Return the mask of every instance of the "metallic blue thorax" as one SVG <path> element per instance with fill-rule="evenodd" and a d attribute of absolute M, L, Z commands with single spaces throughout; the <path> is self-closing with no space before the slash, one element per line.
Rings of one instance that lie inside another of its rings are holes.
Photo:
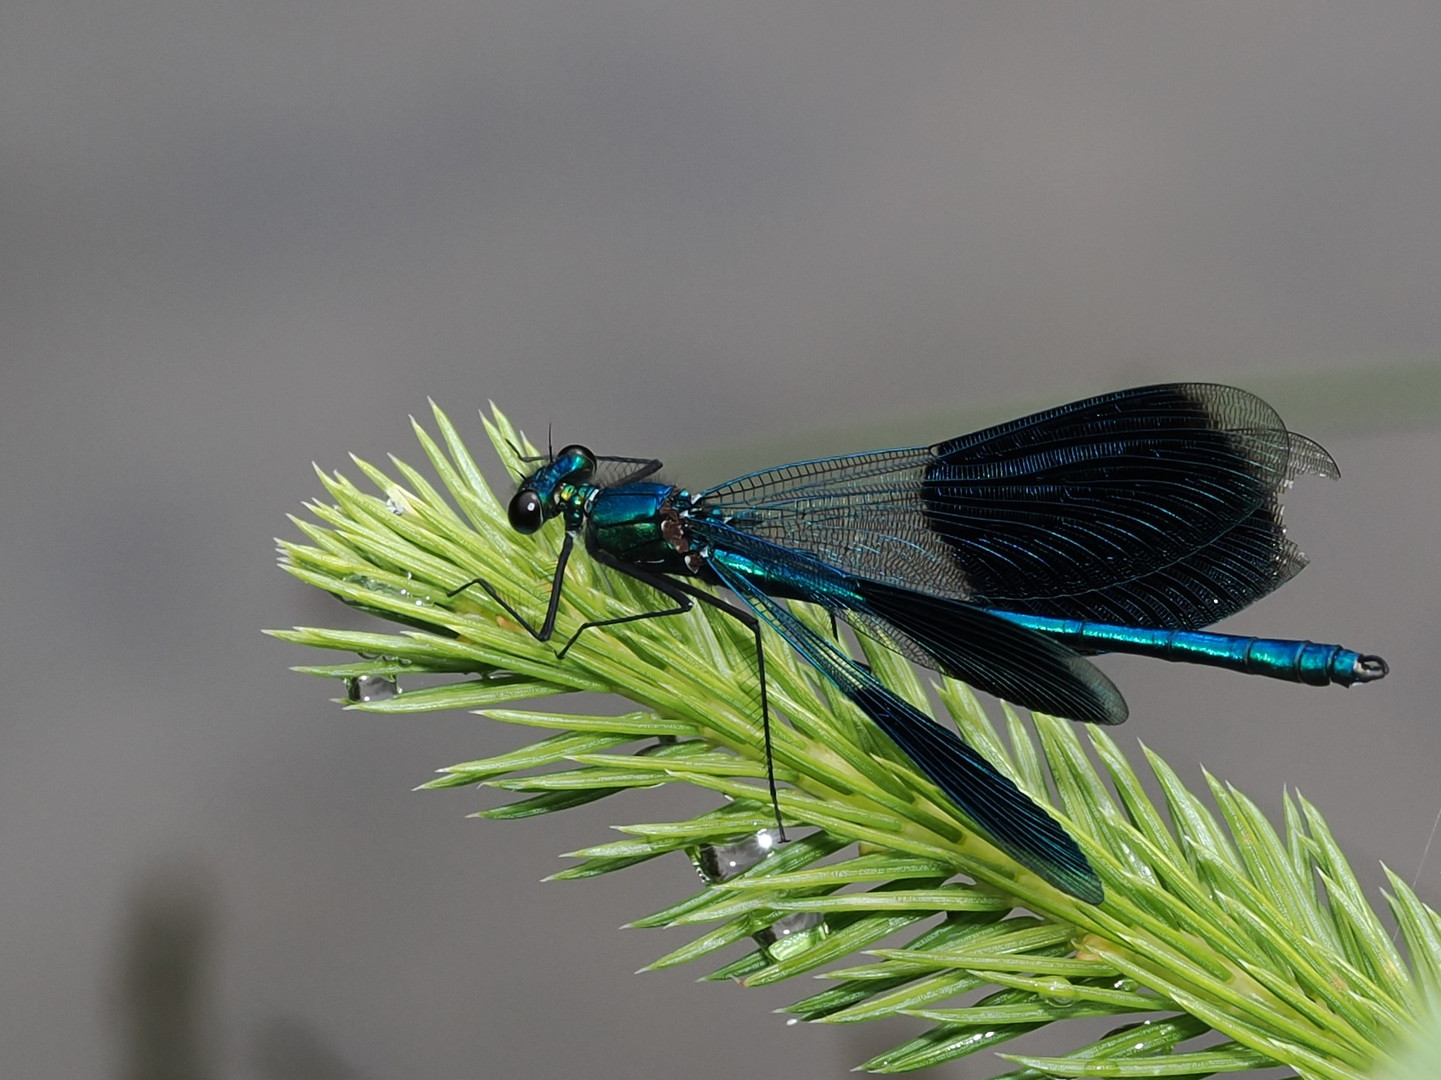
<path fill-rule="evenodd" d="M 781 548 L 750 538 L 743 551 L 717 548 L 706 539 L 706 524 L 719 519 L 713 511 L 694 507 L 689 491 L 666 484 L 638 483 L 609 488 L 581 485 L 562 491 L 562 511 L 568 527 L 582 532 L 589 552 L 603 552 L 623 562 L 658 572 L 694 576 L 714 583 L 718 580 L 712 562 L 751 581 L 769 595 L 847 607 L 859 603 L 853 580 L 841 570 L 808 554 Z"/>
<path fill-rule="evenodd" d="M 696 560 L 686 561 L 689 545 L 682 514 L 689 509 L 689 494 L 672 485 L 649 483 L 636 483 L 612 488 L 585 487 L 580 512 L 584 522 L 584 538 L 588 550 L 605 552 L 624 562 L 666 573 L 697 574 Z M 567 515 L 567 528 L 572 526 Z"/>

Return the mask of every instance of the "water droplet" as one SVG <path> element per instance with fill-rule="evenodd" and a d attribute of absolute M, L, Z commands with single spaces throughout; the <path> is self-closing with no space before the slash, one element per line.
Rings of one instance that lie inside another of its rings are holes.
<path fill-rule="evenodd" d="M 395 677 L 380 675 L 362 675 L 349 677 L 345 681 L 347 701 L 358 703 L 380 701 L 392 699 L 402 692 Z"/>
<path fill-rule="evenodd" d="M 401 515 L 406 512 L 407 506 L 401 497 L 393 493 L 387 499 L 386 504 L 387 508 L 392 514 Z"/>
<path fill-rule="evenodd" d="M 697 871 L 704 881 L 714 883 L 728 880 L 759 864 L 771 855 L 776 847 L 777 839 L 773 831 L 764 829 L 733 844 L 703 845 L 691 850 L 690 854 Z"/>
<path fill-rule="evenodd" d="M 1067 1009 L 1073 1007 L 1079 1002 L 1074 987 L 1069 980 L 1062 978 L 1053 978 L 1046 981 L 1044 986 L 1040 988 L 1039 993 L 1042 1001 L 1054 1008 L 1061 1009 Z"/>
<path fill-rule="evenodd" d="M 418 607 L 433 606 L 433 601 L 430 596 L 413 593 L 408 587 L 391 585 L 386 583 L 363 577 L 360 582 L 373 591 L 385 593 L 409 601 Z M 405 571 L 405 578 L 409 581 L 413 581 L 413 574 L 409 571 Z"/>
<path fill-rule="evenodd" d="M 363 574 L 352 574 L 345 577 L 347 582 L 358 585 L 372 592 L 405 599 L 411 599 L 414 595 L 407 587 L 395 585 Z M 415 599 L 416 604 L 429 604 L 431 600 L 427 599 Z M 407 579 L 412 577 L 407 571 Z"/>
<path fill-rule="evenodd" d="M 752 936 L 773 960 L 780 960 L 808 950 L 818 944 L 828 936 L 829 928 L 823 914 L 815 912 L 794 912 L 783 917 Z"/>

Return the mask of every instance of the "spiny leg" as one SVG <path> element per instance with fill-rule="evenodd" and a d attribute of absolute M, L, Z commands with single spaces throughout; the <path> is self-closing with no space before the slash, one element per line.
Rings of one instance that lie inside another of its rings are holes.
<path fill-rule="evenodd" d="M 537 641 L 543 643 L 548 642 L 552 636 L 562 593 L 564 572 L 574 545 L 574 534 L 566 532 L 553 575 L 551 593 L 544 621 L 538 630 L 508 602 L 497 591 L 484 577 L 473 578 L 447 593 L 449 599 L 474 586 L 478 584 L 519 625 Z"/>
<path fill-rule="evenodd" d="M 577 628 L 564 645 L 556 654 L 557 659 L 563 659 L 571 647 L 585 630 L 663 617 L 683 614 L 691 610 L 694 604 L 687 598 L 682 598 L 674 607 L 600 620 L 587 621 Z"/>
<path fill-rule="evenodd" d="M 700 600 L 738 620 L 750 630 L 755 642 L 756 665 L 760 689 L 763 739 L 768 787 L 780 841 L 787 841 L 778 801 L 778 792 L 775 775 L 763 647 L 758 617 L 748 611 L 743 611 L 696 587 L 625 563 L 606 552 L 598 551 L 592 555 L 601 564 L 647 584 L 675 602 L 673 607 L 586 622 L 576 629 L 555 656 L 562 660 L 582 633 L 590 629 L 683 614 L 691 610 L 694 600 Z M 483 577 L 473 578 L 446 594 L 453 597 L 473 586 L 479 586 L 519 625 L 540 643 L 548 642 L 554 633 L 566 565 L 573 549 L 574 535 L 567 532 L 553 576 L 551 596 L 544 621 L 537 630 Z"/>
<path fill-rule="evenodd" d="M 623 486 L 641 481 L 657 472 L 664 466 L 659 459 L 596 455 L 596 462 L 630 464 L 637 467 L 614 482 L 609 486 Z"/>
<path fill-rule="evenodd" d="M 540 643 L 547 643 L 553 636 L 562 591 L 564 572 L 575 541 L 572 533 L 566 533 L 553 577 L 550 599 L 542 626 L 538 630 L 483 577 L 476 577 L 447 592 L 447 597 L 453 597 L 473 586 L 479 586 L 519 625 Z M 603 553 L 598 553 L 598 561 L 646 582 L 676 601 L 676 607 L 586 622 L 577 629 L 556 654 L 556 659 L 562 659 L 582 633 L 588 629 L 685 613 L 693 607 L 691 600 L 666 579 L 645 577 L 632 572 L 623 564 L 615 562 Z"/>
<path fill-rule="evenodd" d="M 691 609 L 692 599 L 701 601 L 739 621 L 750 631 L 754 639 L 757 672 L 760 690 L 763 741 L 768 787 L 780 842 L 788 842 L 778 803 L 778 792 L 775 775 L 763 646 L 760 619 L 750 611 L 737 608 L 706 591 L 688 583 L 648 572 L 619 560 L 605 552 L 595 552 L 597 561 L 648 585 L 675 601 L 677 607 L 656 612 L 647 612 L 583 625 L 566 645 L 567 650 L 581 632 L 589 627 L 682 613 Z"/>

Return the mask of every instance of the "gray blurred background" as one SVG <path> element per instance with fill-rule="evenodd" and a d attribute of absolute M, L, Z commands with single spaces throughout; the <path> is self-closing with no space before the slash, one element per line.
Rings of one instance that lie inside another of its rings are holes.
<path fill-rule="evenodd" d="M 1299 484 L 1287 517 L 1314 566 L 1231 627 L 1340 642 L 1389 657 L 1392 677 L 1360 691 L 1320 691 L 1142 661 L 1105 663 L 1132 704 L 1123 743 L 1142 737 L 1198 784 L 1201 763 L 1275 811 L 1288 784 L 1318 803 L 1373 889 L 1381 860 L 1412 877 L 1441 804 L 1434 660 L 1441 650 L 1441 378 L 1441 7 L 1433 3 L 986 4 L 549 2 L 271 3 L 17 0 L 0 8 L 0 532 L 4 693 L 0 756 L 0 1071 L 12 1078 L 149 1077 L 368 1080 L 432 1077 L 836 1077 L 909 1029 L 790 1027 L 768 1011 L 816 984 L 763 993 L 692 981 L 702 970 L 631 975 L 682 938 L 615 927 L 693 891 L 693 871 L 678 855 L 600 882 L 540 884 L 561 852 L 608 838 L 607 824 L 704 806 L 639 794 L 553 819 L 507 824 L 466 820 L 491 793 L 411 793 L 436 767 L 497 752 L 524 737 L 466 714 L 378 720 L 330 704 L 340 689 L 287 671 L 315 658 L 259 634 L 262 627 L 363 622 L 273 568 L 272 536 L 295 536 L 284 516 L 319 491 L 309 462 L 355 471 L 345 455 L 420 457 L 406 420 L 433 396 L 464 425 L 490 464 L 473 411 L 492 397 L 534 436 L 663 458 L 692 484 L 807 454 L 934 440 L 1001 416 L 1147 380 L 1217 378 L 1261 392 L 1341 460 L 1343 480 Z M 1419 873 L 1421 896 L 1441 902 L 1441 851 Z M 987 1077 L 1002 1067 L 990 1057 L 942 1074 Z"/>

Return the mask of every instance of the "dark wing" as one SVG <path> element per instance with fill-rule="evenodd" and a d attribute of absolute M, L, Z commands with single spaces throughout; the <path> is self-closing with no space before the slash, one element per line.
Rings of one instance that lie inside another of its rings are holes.
<path fill-rule="evenodd" d="M 1100 880 L 1073 838 L 1046 812 L 961 739 L 896 696 L 827 641 L 795 618 L 787 609 L 719 559 L 712 563 L 720 579 L 878 725 L 928 779 L 932 780 L 990 842 L 1058 888 L 1093 904 L 1104 898 Z"/>
<path fill-rule="evenodd" d="M 732 589 L 730 578 L 742 577 L 751 591 L 815 602 L 915 662 L 936 669 L 1009 702 L 1047 714 L 1089 723 L 1120 724 L 1127 716 L 1125 701 L 1112 682 L 1094 665 L 1067 646 L 1039 632 L 1010 622 L 966 601 L 930 595 L 878 581 L 847 576 L 810 555 L 795 552 L 717 522 L 693 522 L 691 538 L 703 541 L 708 563 Z"/>
<path fill-rule="evenodd" d="M 1109 678 L 1088 660 L 1053 638 L 1002 619 L 983 608 L 956 599 L 927 595 L 880 582 L 862 580 L 857 582 L 865 606 L 840 612 L 854 627 L 914 661 L 936 669 L 1002 699 L 1047 714 L 1088 723 L 1115 725 L 1125 721 L 1129 712 L 1122 695 Z"/>
<path fill-rule="evenodd" d="M 857 576 L 1009 610 L 1122 623 L 1184 628 L 1201 627 L 1240 609 L 1290 579 L 1306 562 L 1282 527 L 1278 498 L 1298 473 L 1336 474 L 1336 464 L 1318 444 L 1287 431 L 1272 408 L 1244 390 L 1212 384 L 1174 384 L 1136 388 L 1080 401 L 927 447 L 805 462 L 743 477 L 699 496 L 699 507 L 752 534 L 804 551 Z"/>

